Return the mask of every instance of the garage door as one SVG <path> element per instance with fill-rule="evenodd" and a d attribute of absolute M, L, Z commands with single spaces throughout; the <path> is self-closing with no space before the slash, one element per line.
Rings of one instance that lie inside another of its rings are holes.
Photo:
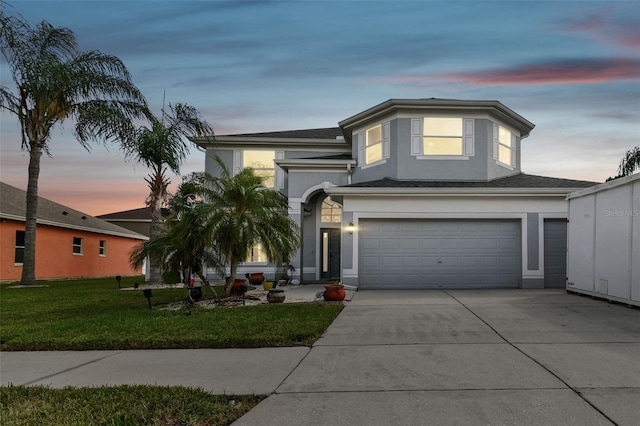
<path fill-rule="evenodd" d="M 566 219 L 546 219 L 544 222 L 544 288 L 565 288 L 566 284 L 566 264 L 567 242 L 567 224 Z"/>
<path fill-rule="evenodd" d="M 361 288 L 370 289 L 417 288 L 423 289 L 488 288 L 516 288 L 520 286 L 521 274 L 520 220 L 416 220 L 362 219 L 359 224 L 359 280 Z"/>

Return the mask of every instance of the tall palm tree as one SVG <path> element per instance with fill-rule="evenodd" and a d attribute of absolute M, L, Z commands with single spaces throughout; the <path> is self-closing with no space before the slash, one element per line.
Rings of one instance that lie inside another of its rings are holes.
<path fill-rule="evenodd" d="M 618 177 L 627 176 L 633 174 L 634 171 L 640 169 L 640 146 L 637 146 L 627 151 L 625 155 L 621 161 L 618 170 Z"/>
<path fill-rule="evenodd" d="M 145 99 L 133 83 L 125 66 L 117 57 L 103 54 L 97 51 L 79 52 L 75 34 L 69 28 L 57 28 L 44 21 L 32 27 L 21 16 L 5 14 L 4 10 L 0 10 L 0 48 L 15 86 L 13 90 L 0 84 L 0 109 L 9 111 L 17 116 L 21 130 L 22 148 L 29 151 L 28 181 L 26 203 L 25 248 L 21 283 L 26 285 L 35 283 L 35 252 L 38 185 L 41 155 L 50 153 L 51 129 L 69 118 L 75 119 L 74 134 L 82 146 L 88 149 L 90 141 L 99 139 L 105 142 L 118 139 L 132 119 L 140 117 L 147 109 Z"/>
<path fill-rule="evenodd" d="M 122 143 L 125 156 L 145 165 L 151 171 L 146 179 L 150 191 L 146 201 L 147 206 L 151 209 L 151 217 L 150 240 L 154 240 L 160 235 L 163 221 L 161 208 L 168 203 L 168 188 L 170 181 L 166 175 L 168 169 L 179 175 L 179 169 L 188 152 L 188 146 L 183 138 L 198 136 L 213 136 L 213 130 L 207 122 L 201 119 L 197 110 L 189 105 L 179 103 L 174 106 L 170 104 L 168 113 L 163 110 L 162 118 L 158 118 L 150 115 L 148 119 L 151 126 L 141 126 L 137 128 L 131 128 L 128 134 L 122 136 Z M 161 263 L 154 259 L 150 259 L 150 282 L 158 284 L 161 280 Z"/>
<path fill-rule="evenodd" d="M 250 247 L 258 243 L 262 245 L 270 262 L 279 262 L 292 256 L 300 246 L 300 228 L 288 215 L 288 202 L 285 196 L 277 190 L 266 188 L 262 183 L 262 178 L 258 176 L 249 168 L 232 175 L 218 156 L 216 160 L 220 169 L 220 176 L 216 177 L 201 174 L 195 178 L 200 182 L 198 194 L 203 200 L 202 211 L 206 218 L 206 225 L 201 231 L 211 243 L 221 262 L 218 264 L 230 267 L 230 284 L 236 279 L 238 264 L 246 260 Z M 225 274 L 224 268 L 217 268 L 221 275 Z M 232 290 L 231 284 L 227 288 L 227 295 Z"/>

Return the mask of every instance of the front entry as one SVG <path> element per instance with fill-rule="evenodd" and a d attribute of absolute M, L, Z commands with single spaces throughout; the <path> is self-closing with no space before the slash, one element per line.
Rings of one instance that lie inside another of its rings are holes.
<path fill-rule="evenodd" d="M 320 261 L 321 267 L 321 271 L 320 278 L 325 279 L 340 279 L 340 262 L 341 256 L 340 251 L 341 237 L 340 228 L 322 228 L 320 234 L 321 245 L 320 249 L 321 257 Z"/>

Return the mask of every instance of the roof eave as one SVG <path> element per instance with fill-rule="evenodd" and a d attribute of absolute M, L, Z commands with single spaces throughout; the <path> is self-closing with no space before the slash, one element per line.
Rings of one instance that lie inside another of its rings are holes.
<path fill-rule="evenodd" d="M 338 147 L 342 147 L 346 145 L 346 141 L 342 139 L 308 138 L 285 138 L 263 137 L 250 137 L 228 136 L 217 136 L 214 138 L 190 138 L 190 140 L 202 148 L 241 145 L 249 146 L 253 145 L 260 146 L 268 145 L 269 146 L 280 145 L 285 146 L 300 145 L 321 146 L 325 148 L 330 147 L 334 148 Z"/>
<path fill-rule="evenodd" d="M 575 191 L 580 188 L 409 188 L 395 187 L 391 188 L 375 187 L 333 187 L 325 189 L 326 194 L 335 195 L 362 196 L 382 196 L 386 197 L 407 196 L 445 196 L 449 195 L 462 196 L 476 196 L 480 197 L 493 196 L 549 196 L 566 197 L 568 193 Z"/>
<path fill-rule="evenodd" d="M 437 109 L 458 110 L 481 110 L 490 111 L 504 119 L 516 124 L 521 132 L 521 138 L 527 137 L 535 125 L 498 101 L 492 100 L 469 100 L 425 99 L 390 99 L 384 102 L 346 119 L 338 123 L 345 134 L 351 133 L 347 130 L 369 121 L 396 111 L 400 109 L 439 110 Z"/>

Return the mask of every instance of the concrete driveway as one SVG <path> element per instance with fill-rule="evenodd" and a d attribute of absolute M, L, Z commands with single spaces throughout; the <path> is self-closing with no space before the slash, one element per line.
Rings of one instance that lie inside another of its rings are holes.
<path fill-rule="evenodd" d="M 483 290 L 479 291 L 360 291 L 316 344 L 278 387 L 275 393 L 238 421 L 236 425 L 406 425 L 484 424 L 561 425 L 640 425 L 640 310 L 555 290 Z"/>

